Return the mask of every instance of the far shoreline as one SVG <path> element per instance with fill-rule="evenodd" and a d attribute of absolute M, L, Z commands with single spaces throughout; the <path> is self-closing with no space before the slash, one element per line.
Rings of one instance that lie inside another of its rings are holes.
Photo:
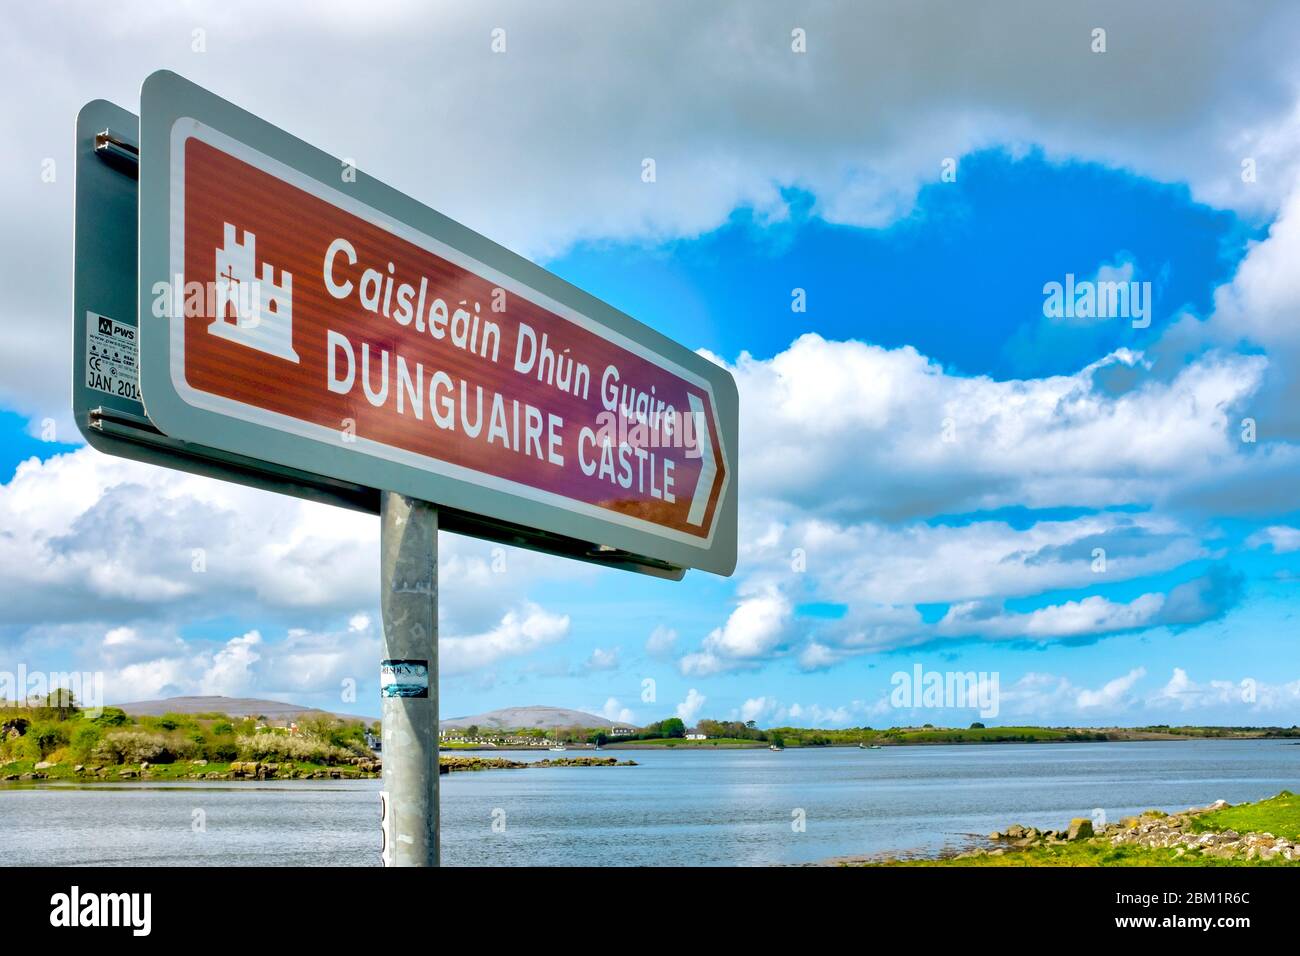
<path fill-rule="evenodd" d="M 1283 740 L 1300 745 L 1300 738 L 1292 738 L 1286 735 L 1260 733 L 1217 736 L 1201 735 L 1145 735 L 1117 736 L 1103 739 L 965 740 L 914 740 L 893 742 L 879 741 L 876 749 L 883 750 L 911 747 L 1029 745 L 1040 746 L 1109 743 L 1171 743 L 1201 741 L 1234 741 Z M 679 740 L 674 742 L 658 742 L 606 744 L 599 748 L 589 745 L 569 745 L 566 750 L 596 753 L 611 751 L 664 750 L 699 751 L 740 750 L 770 750 L 770 743 L 760 741 L 739 743 L 734 741 L 720 742 Z M 479 752 L 518 752 L 547 753 L 549 748 L 517 746 L 475 746 L 440 747 L 440 753 Z M 797 751 L 849 750 L 860 749 L 856 743 L 837 743 L 819 745 L 787 743 L 782 750 Z"/>

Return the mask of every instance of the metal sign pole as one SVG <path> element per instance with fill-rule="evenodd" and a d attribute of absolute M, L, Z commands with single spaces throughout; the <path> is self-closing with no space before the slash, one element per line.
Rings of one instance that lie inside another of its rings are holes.
<path fill-rule="evenodd" d="M 437 510 L 432 504 L 391 492 L 381 492 L 381 610 L 384 648 L 381 669 L 383 792 L 381 796 L 381 821 L 383 836 L 383 861 L 386 866 L 439 866 L 438 670 L 437 663 Z"/>

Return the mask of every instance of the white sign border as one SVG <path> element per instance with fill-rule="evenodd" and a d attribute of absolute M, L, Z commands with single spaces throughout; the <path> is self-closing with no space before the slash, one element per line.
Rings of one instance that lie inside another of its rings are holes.
<path fill-rule="evenodd" d="M 384 215 L 367 204 L 333 188 L 187 115 L 173 122 L 170 134 L 170 277 L 184 276 L 184 144 L 191 136 L 454 264 L 607 340 L 707 392 L 715 419 L 709 430 L 716 436 L 724 463 L 730 461 L 714 392 L 707 380 L 663 358 L 638 343 L 416 229 Z M 722 506 L 732 477 L 730 467 L 724 473 L 708 534 L 702 537 L 663 526 L 650 521 L 358 436 L 350 444 L 374 457 L 470 483 L 602 521 L 606 521 L 708 551 L 721 522 Z M 177 395 L 193 407 L 333 446 L 340 440 L 337 430 L 195 389 L 184 378 L 184 325 L 169 322 L 170 378 Z"/>

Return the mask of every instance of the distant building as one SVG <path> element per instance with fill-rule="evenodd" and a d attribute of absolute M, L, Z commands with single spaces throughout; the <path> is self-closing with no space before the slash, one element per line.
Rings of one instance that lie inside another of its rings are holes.
<path fill-rule="evenodd" d="M 611 736 L 627 736 L 635 733 L 634 729 L 629 727 L 613 727 L 610 731 Z"/>
<path fill-rule="evenodd" d="M 703 733 L 697 727 L 686 730 L 685 739 L 690 740 L 704 740 L 708 739 L 707 734 Z"/>

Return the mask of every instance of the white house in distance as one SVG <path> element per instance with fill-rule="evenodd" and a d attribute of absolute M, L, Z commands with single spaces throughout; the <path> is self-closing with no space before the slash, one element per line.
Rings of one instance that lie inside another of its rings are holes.
<path fill-rule="evenodd" d="M 630 727 L 620 726 L 611 727 L 610 735 L 614 737 L 627 736 L 634 734 L 634 729 Z"/>
<path fill-rule="evenodd" d="M 704 740 L 708 739 L 706 734 L 702 732 L 697 728 L 690 728 L 686 730 L 685 739 L 690 740 Z"/>

